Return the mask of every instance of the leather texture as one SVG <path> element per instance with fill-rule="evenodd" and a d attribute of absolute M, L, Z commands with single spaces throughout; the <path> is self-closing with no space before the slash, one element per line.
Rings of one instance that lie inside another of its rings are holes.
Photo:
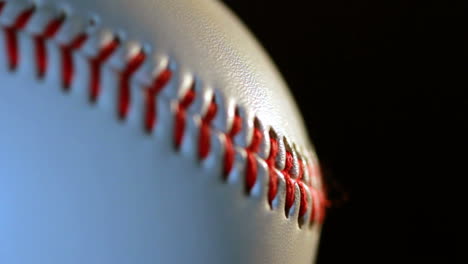
<path fill-rule="evenodd" d="M 53 72 L 61 72 L 58 60 L 50 59 L 50 74 L 42 81 L 36 81 L 32 58 L 32 45 L 25 36 L 19 36 L 23 61 L 14 74 L 4 66 L 6 59 L 0 55 L 0 234 L 0 263 L 19 264 L 34 263 L 55 264 L 212 263 L 310 263 L 314 260 L 321 226 L 303 229 L 297 225 L 297 216 L 286 218 L 283 209 L 271 210 L 265 199 L 268 185 L 267 168 L 260 166 L 259 181 L 255 194 L 247 197 L 243 191 L 244 164 L 236 163 L 235 171 L 227 184 L 220 181 L 223 160 L 215 148 L 221 148 L 221 140 L 213 135 L 213 150 L 206 162 L 200 163 L 193 151 L 196 134 L 186 134 L 194 140 L 185 140 L 180 151 L 174 150 L 171 139 L 174 125 L 170 114 L 158 113 L 158 127 L 153 135 L 146 135 L 134 118 L 122 123 L 114 117 L 114 109 L 104 103 L 91 107 L 84 94 L 90 77 L 79 73 L 69 95 L 63 93 Z M 180 72 L 192 73 L 203 86 L 215 88 L 253 113 L 267 125 L 305 149 L 311 148 L 299 113 L 283 80 L 262 49 L 238 19 L 219 2 L 207 0 L 51 0 L 39 2 L 55 3 L 76 13 L 97 17 L 104 26 L 123 31 L 127 38 L 152 45 L 158 52 L 174 59 Z M 157 103 L 160 109 L 172 109 L 168 102 L 162 101 Z M 284 185 L 278 196 L 284 197 Z M 104 81 L 103 90 L 111 84 Z M 86 67 L 86 61 L 77 66 Z"/>

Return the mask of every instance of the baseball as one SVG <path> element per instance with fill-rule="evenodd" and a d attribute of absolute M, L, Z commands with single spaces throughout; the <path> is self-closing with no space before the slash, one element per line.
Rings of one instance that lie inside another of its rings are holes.
<path fill-rule="evenodd" d="M 312 263 L 315 258 L 327 201 L 316 156 L 295 103 L 279 73 L 259 44 L 233 13 L 219 2 L 205 0 L 0 0 L 0 263 L 17 264 L 84 264 L 225 263 Z"/>

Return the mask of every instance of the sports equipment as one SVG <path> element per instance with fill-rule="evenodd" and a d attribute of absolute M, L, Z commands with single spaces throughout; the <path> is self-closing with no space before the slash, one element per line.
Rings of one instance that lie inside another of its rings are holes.
<path fill-rule="evenodd" d="M 82 264 L 213 263 L 310 263 L 314 259 L 326 202 L 318 163 L 296 107 L 280 75 L 251 35 L 229 10 L 218 2 L 205 0 L 50 0 L 46 1 L 0 0 L 0 217 L 0 263 Z"/>

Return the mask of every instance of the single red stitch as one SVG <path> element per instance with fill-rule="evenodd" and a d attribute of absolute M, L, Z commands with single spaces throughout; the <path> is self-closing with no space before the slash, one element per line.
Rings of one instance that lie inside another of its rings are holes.
<path fill-rule="evenodd" d="M 213 99 L 209 106 L 204 118 L 203 119 L 204 122 L 211 123 L 215 117 L 217 113 L 217 107 L 218 109 L 216 102 L 214 98 Z"/>
<path fill-rule="evenodd" d="M 91 102 L 95 102 L 100 94 L 100 85 L 101 67 L 104 62 L 110 57 L 119 46 L 120 42 L 118 38 L 114 38 L 114 39 L 104 46 L 99 52 L 97 56 L 89 60 L 90 72 L 90 84 L 89 97 Z"/>
<path fill-rule="evenodd" d="M 253 152 L 248 151 L 247 154 L 246 166 L 246 170 L 245 189 L 246 193 L 250 193 L 251 190 L 255 184 L 257 177 L 257 171 L 258 171 L 256 162 L 255 155 Z"/>
<path fill-rule="evenodd" d="M 286 216 L 288 216 L 290 210 L 294 203 L 295 193 L 295 189 L 294 185 L 295 181 L 291 176 L 291 170 L 293 167 L 293 158 L 292 154 L 288 151 L 286 153 L 286 158 L 285 167 L 282 173 L 284 176 L 286 184 L 286 195 L 285 208 Z"/>
<path fill-rule="evenodd" d="M 278 178 L 275 172 L 275 169 L 276 157 L 278 153 L 278 144 L 277 140 L 272 137 L 270 139 L 270 153 L 267 162 L 269 169 L 269 182 L 268 201 L 269 203 L 271 208 L 273 208 L 273 204 L 272 203 L 277 194 L 278 188 Z"/>
<path fill-rule="evenodd" d="M 254 129 L 252 137 L 252 141 L 249 147 L 248 146 L 248 151 L 254 152 L 258 152 L 259 146 L 260 148 L 261 141 L 263 137 L 262 131 L 259 128 L 255 127 L 254 128 Z"/>
<path fill-rule="evenodd" d="M 198 155 L 201 160 L 205 159 L 208 155 L 211 147 L 210 144 L 210 138 L 211 132 L 209 124 L 203 121 L 200 127 L 199 144 L 199 151 Z"/>
<path fill-rule="evenodd" d="M 62 14 L 57 18 L 51 21 L 46 27 L 44 31 L 40 34 L 34 36 L 35 47 L 36 61 L 37 72 L 38 78 L 43 78 L 44 75 L 47 68 L 48 61 L 47 60 L 46 40 L 53 37 L 58 32 L 66 17 Z"/>
<path fill-rule="evenodd" d="M 208 155 L 210 151 L 211 145 L 210 143 L 211 131 L 210 125 L 215 116 L 217 112 L 217 105 L 215 101 L 215 98 L 213 98 L 212 102 L 211 102 L 205 115 L 202 119 L 200 128 L 199 145 L 199 156 L 201 160 L 205 159 Z"/>
<path fill-rule="evenodd" d="M 153 129 L 156 121 L 156 97 L 162 89 L 169 81 L 171 79 L 172 73 L 169 69 L 164 69 L 155 80 L 150 88 L 146 89 L 146 100 L 145 123 L 146 132 L 150 133 Z"/>
<path fill-rule="evenodd" d="M 18 45 L 17 32 L 25 27 L 27 23 L 33 14 L 35 10 L 35 5 L 20 14 L 16 19 L 16 21 L 10 26 L 4 28 L 5 37 L 8 61 L 10 70 L 15 70 L 18 64 L 20 53 L 19 55 Z"/>
<path fill-rule="evenodd" d="M 195 85 L 194 83 L 190 89 L 189 89 L 185 95 L 178 104 L 184 109 L 186 109 L 191 105 L 195 98 L 196 94 L 194 86 Z"/>
<path fill-rule="evenodd" d="M 238 109 L 236 109 L 235 112 L 231 129 L 226 135 L 225 149 L 224 162 L 224 170 L 223 168 L 224 174 L 224 179 L 226 179 L 228 175 L 231 171 L 233 167 L 235 154 L 235 150 L 233 144 L 233 138 L 241 131 L 242 127 L 242 118 L 240 117 Z"/>
<path fill-rule="evenodd" d="M 239 114 L 238 110 L 236 109 L 235 115 L 233 121 L 232 127 L 230 132 L 229 133 L 229 137 L 233 138 L 236 135 L 241 131 L 242 127 L 242 119 L 240 115 Z"/>
<path fill-rule="evenodd" d="M 301 181 L 297 181 L 299 187 L 300 195 L 300 206 L 299 213 L 298 217 L 301 218 L 306 214 L 308 208 L 308 204 L 305 187 L 304 185 L 306 185 Z"/>
<path fill-rule="evenodd" d="M 297 179 L 298 185 L 299 183 L 300 195 L 301 195 L 300 202 L 299 217 L 300 219 L 304 216 L 307 211 L 308 207 L 309 207 L 306 195 L 305 186 L 306 185 L 307 185 L 304 181 L 304 164 L 302 160 L 298 158 L 299 171 Z"/>
<path fill-rule="evenodd" d="M 61 53 L 62 69 L 62 85 L 64 90 L 68 90 L 74 78 L 73 52 L 78 49 L 84 44 L 87 39 L 87 35 L 83 33 L 75 38 L 70 44 L 60 46 Z"/>
<path fill-rule="evenodd" d="M 174 138 L 175 148 L 179 150 L 180 145 L 181 145 L 184 133 L 185 127 L 185 118 L 186 120 L 185 113 L 185 109 L 184 109 L 179 105 L 178 104 L 177 108 L 175 120 Z"/>
<path fill-rule="evenodd" d="M 232 139 L 226 135 L 225 140 L 225 152 L 223 166 L 223 179 L 226 180 L 234 165 L 235 151 L 233 144 Z"/>
<path fill-rule="evenodd" d="M 196 95 L 194 87 L 195 84 L 192 84 L 192 87 L 181 100 L 178 105 L 177 107 L 175 119 L 174 140 L 176 150 L 177 148 L 178 150 L 182 142 L 185 131 L 186 115 L 186 110 L 191 104 L 194 100 Z"/>
<path fill-rule="evenodd" d="M 123 72 L 120 75 L 119 103 L 118 104 L 118 115 L 120 119 L 124 119 L 127 115 L 129 109 L 131 97 L 130 83 L 130 79 L 133 74 L 143 63 L 146 58 L 145 54 L 141 49 L 140 52 L 133 57 L 127 65 Z"/>
<path fill-rule="evenodd" d="M 255 157 L 255 154 L 258 150 L 260 146 L 261 140 L 263 136 L 261 131 L 260 130 L 256 125 L 253 132 L 252 141 L 250 145 L 246 150 L 247 151 L 246 172 L 246 181 L 245 185 L 247 194 L 248 192 L 249 194 L 254 185 L 257 179 L 257 165 Z"/>

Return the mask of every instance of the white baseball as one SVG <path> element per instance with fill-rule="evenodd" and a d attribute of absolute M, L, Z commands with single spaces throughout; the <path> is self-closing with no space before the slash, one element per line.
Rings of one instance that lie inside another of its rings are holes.
<path fill-rule="evenodd" d="M 205 0 L 0 0 L 0 264 L 110 264 L 199 263 L 311 263 L 315 258 L 326 201 L 316 158 L 296 106 L 283 80 L 263 50 L 237 18 L 219 2 Z"/>

